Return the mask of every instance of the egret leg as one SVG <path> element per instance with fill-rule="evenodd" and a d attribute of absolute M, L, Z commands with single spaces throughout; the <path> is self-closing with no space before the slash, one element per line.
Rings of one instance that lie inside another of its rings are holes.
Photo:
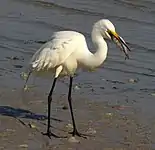
<path fill-rule="evenodd" d="M 74 135 L 81 137 L 86 138 L 86 135 L 78 132 L 77 128 L 76 127 L 75 121 L 73 113 L 72 104 L 72 96 L 71 98 L 72 91 L 72 87 L 73 77 L 70 77 L 70 82 L 69 86 L 68 99 L 69 105 L 71 114 L 73 127 L 73 132 L 70 133 L 74 136 L 76 136 Z"/>
<path fill-rule="evenodd" d="M 50 136 L 58 137 L 58 136 L 52 133 L 50 129 L 50 124 L 51 112 L 51 108 L 52 96 L 56 82 L 57 78 L 54 78 L 54 80 L 52 86 L 52 87 L 48 96 L 48 118 L 47 131 L 47 132 L 43 134 L 46 135 L 50 138 L 52 137 Z"/>

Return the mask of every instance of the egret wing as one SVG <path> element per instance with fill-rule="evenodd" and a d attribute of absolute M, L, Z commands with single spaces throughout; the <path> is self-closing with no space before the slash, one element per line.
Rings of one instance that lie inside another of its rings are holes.
<path fill-rule="evenodd" d="M 73 53 L 77 46 L 78 42 L 77 41 L 79 40 L 76 40 L 78 36 L 76 35 L 79 35 L 71 32 L 56 32 L 52 37 L 51 41 L 50 41 L 46 43 L 36 52 L 32 58 L 31 63 L 30 61 L 31 68 L 38 71 L 41 70 L 53 68 L 60 65 L 61 64 Z"/>

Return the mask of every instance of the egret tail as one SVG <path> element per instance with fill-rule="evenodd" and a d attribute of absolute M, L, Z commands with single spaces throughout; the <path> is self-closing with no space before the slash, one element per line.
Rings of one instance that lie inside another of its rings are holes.
<path fill-rule="evenodd" d="M 24 89 L 25 90 L 26 89 L 28 80 L 32 72 L 33 71 L 29 71 L 26 78 L 24 86 L 23 90 Z"/>

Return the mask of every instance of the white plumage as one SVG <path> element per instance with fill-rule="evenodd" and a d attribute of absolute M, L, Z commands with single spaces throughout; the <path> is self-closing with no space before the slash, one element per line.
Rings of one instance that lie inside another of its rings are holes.
<path fill-rule="evenodd" d="M 70 81 L 68 97 L 69 105 L 70 107 L 73 124 L 73 136 L 76 135 L 81 136 L 81 135 L 77 130 L 75 124 L 75 122 L 72 110 L 71 99 L 71 93 L 73 76 L 76 71 L 77 68 L 93 69 L 101 65 L 105 60 L 107 56 L 107 52 L 108 48 L 105 39 L 107 39 L 111 40 L 117 44 L 125 54 L 128 59 L 128 53 L 129 48 L 123 39 L 116 33 L 114 25 L 108 20 L 106 19 L 102 19 L 95 23 L 93 27 L 92 34 L 92 41 L 96 50 L 94 54 L 89 51 L 84 35 L 80 33 L 73 31 L 65 31 L 55 32 L 52 37 L 50 41 L 44 44 L 33 56 L 30 63 L 30 72 L 39 73 L 54 73 L 55 75 L 54 81 L 50 92 L 48 98 L 48 124 L 47 131 L 46 135 L 50 136 L 53 135 L 50 130 L 50 107 L 52 98 L 52 94 L 54 89 L 57 78 L 61 75 L 63 76 L 66 75 L 70 76 Z"/>
<path fill-rule="evenodd" d="M 56 71 L 54 70 L 62 66 L 62 74 L 67 72 L 72 69 L 74 69 L 78 66 L 74 66 L 74 67 L 72 65 L 73 61 L 73 57 L 76 62 L 73 63 L 77 63 L 78 59 L 77 54 L 79 57 L 81 52 L 81 54 L 86 51 L 83 50 L 85 49 L 87 50 L 85 46 L 86 44 L 85 37 L 80 33 L 72 31 L 61 31 L 53 34 L 51 41 L 48 42 L 43 45 L 34 55 L 30 63 L 32 70 L 36 72 L 41 72 Z M 71 66 L 74 68 L 70 68 L 66 64 L 70 63 L 70 67 L 72 67 Z M 68 62 L 72 60 L 72 62 Z"/>
<path fill-rule="evenodd" d="M 82 35 L 76 32 L 65 31 L 61 31 L 53 34 L 52 39 L 52 40 L 44 44 L 34 55 L 31 61 L 32 61 L 32 68 L 36 68 L 37 71 L 53 68 L 63 63 L 74 51 L 78 44 L 77 45 L 77 41 L 79 41 L 82 36 Z"/>
<path fill-rule="evenodd" d="M 55 32 L 52 37 L 50 41 L 46 43 L 34 54 L 30 63 L 30 67 L 34 73 L 35 72 L 41 73 L 48 72 L 54 72 L 56 77 L 60 76 L 59 75 L 59 74 L 64 75 L 73 75 L 78 67 L 83 67 L 88 69 L 92 69 L 96 67 L 100 66 L 105 59 L 107 55 L 107 45 L 104 39 L 103 38 L 111 39 L 111 37 L 107 31 L 113 31 L 110 33 L 116 33 L 115 28 L 109 20 L 103 19 L 95 23 L 92 32 L 92 40 L 94 44 L 97 51 L 94 55 L 89 51 L 84 35 L 78 32 L 72 31 L 63 31 Z"/>

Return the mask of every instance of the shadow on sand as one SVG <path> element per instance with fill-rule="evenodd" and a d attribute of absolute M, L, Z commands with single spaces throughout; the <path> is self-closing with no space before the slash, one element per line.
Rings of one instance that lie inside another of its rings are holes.
<path fill-rule="evenodd" d="M 43 120 L 47 120 L 47 116 L 39 114 L 34 113 L 28 110 L 23 109 L 19 108 L 14 108 L 10 106 L 0 106 L 0 115 L 7 116 L 15 118 L 22 118 L 31 119 L 43 121 Z M 50 118 L 53 120 L 61 122 L 61 120 L 54 118 Z"/>
<path fill-rule="evenodd" d="M 23 109 L 19 108 L 14 108 L 10 106 L 0 106 L 0 115 L 5 116 L 12 117 L 19 121 L 21 124 L 27 127 L 28 127 L 32 128 L 31 123 L 28 123 L 28 124 L 21 120 L 24 118 L 27 119 L 31 119 L 39 121 L 40 123 L 47 126 L 47 124 L 40 121 L 42 121 L 47 120 L 47 116 L 39 114 L 34 113 L 28 110 Z M 52 133 L 52 137 L 53 136 L 57 138 L 66 138 L 66 136 L 59 136 Z M 50 118 L 55 121 L 61 122 L 63 121 L 55 118 Z M 56 127 L 51 126 L 52 128 L 62 131 L 67 132 L 61 129 L 59 129 Z M 45 135 L 42 131 L 41 134 Z M 40 132 L 37 128 L 36 129 Z"/>

